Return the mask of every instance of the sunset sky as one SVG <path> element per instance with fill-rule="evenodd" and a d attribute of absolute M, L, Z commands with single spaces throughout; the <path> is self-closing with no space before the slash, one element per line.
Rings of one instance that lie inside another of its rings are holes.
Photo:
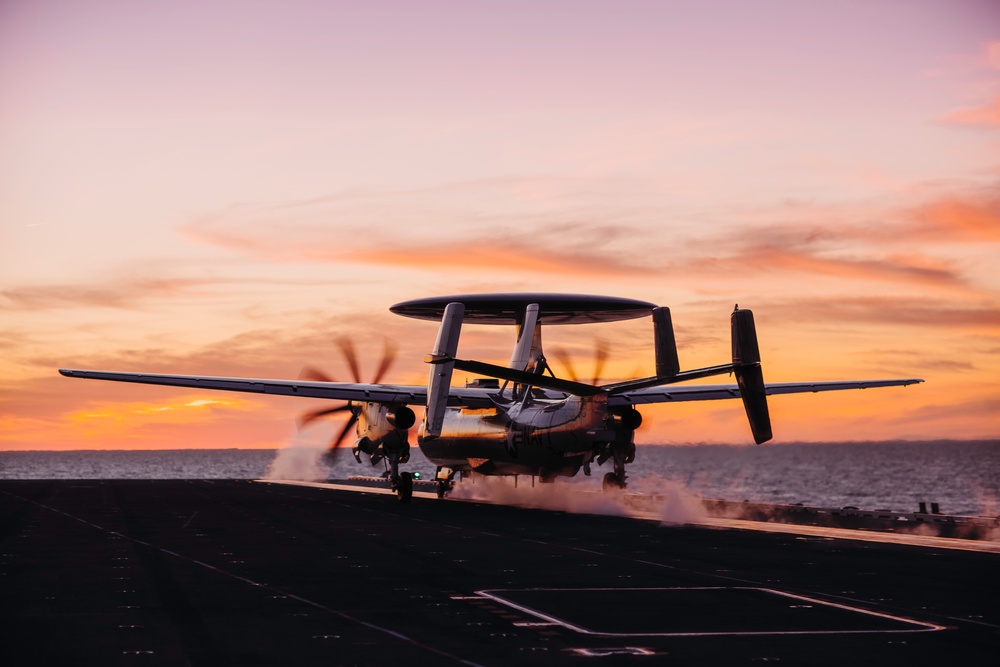
<path fill-rule="evenodd" d="M 995 0 L 608 2 L 241 2 L 101 0 L 8 0 L 0 4 L 0 449 L 279 447 L 296 440 L 293 418 L 317 402 L 72 380 L 57 375 L 57 367 L 257 377 L 295 377 L 304 363 L 350 379 L 332 339 L 353 336 L 367 377 L 375 372 L 385 336 L 399 343 L 400 356 L 386 381 L 422 384 L 437 325 L 393 316 L 387 306 L 405 299 L 464 292 L 537 291 L 603 294 L 648 300 L 671 307 L 684 369 L 729 361 L 729 314 L 735 302 L 755 312 L 766 381 L 924 377 L 917 387 L 772 398 L 775 442 L 1000 437 L 1000 8 Z M 652 325 L 643 321 L 545 329 L 545 342 L 572 350 L 581 374 L 589 373 L 596 336 L 610 341 L 606 381 L 653 373 Z M 650 443 L 753 442 L 738 400 L 650 408 L 637 440 Z M 509 329 L 469 326 L 462 333 L 460 355 L 505 364 L 514 335 Z"/>

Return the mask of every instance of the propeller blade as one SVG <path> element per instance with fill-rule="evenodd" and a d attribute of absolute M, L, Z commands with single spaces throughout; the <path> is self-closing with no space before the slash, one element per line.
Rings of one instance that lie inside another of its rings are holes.
<path fill-rule="evenodd" d="M 393 363 L 397 352 L 398 346 L 395 342 L 387 338 L 385 342 L 382 360 L 372 381 L 373 384 L 378 384 L 382 378 L 389 369 Z"/>
<path fill-rule="evenodd" d="M 361 383 L 361 378 L 359 368 L 358 359 L 352 341 L 346 336 L 335 338 L 335 342 L 341 350 L 351 370 L 353 378 L 355 383 Z"/>
<path fill-rule="evenodd" d="M 298 375 L 298 379 L 309 380 L 323 382 L 335 382 L 334 379 L 322 371 L 314 367 L 306 365 L 308 366 L 303 366 Z"/>
<path fill-rule="evenodd" d="M 552 353 L 564 367 L 571 381 L 578 382 L 579 379 L 572 364 L 570 356 L 563 348 L 556 347 L 551 350 Z"/>
<path fill-rule="evenodd" d="M 298 417 L 297 422 L 299 429 L 306 425 L 317 419 L 327 415 L 350 410 L 350 404 L 344 404 L 331 408 L 324 408 L 304 413 Z"/>
<path fill-rule="evenodd" d="M 598 338 L 595 343 L 595 368 L 592 382 L 593 386 L 597 386 L 601 377 L 603 369 L 609 355 L 609 346 L 606 340 Z"/>
<path fill-rule="evenodd" d="M 326 455 L 328 459 L 332 459 L 336 451 L 347 436 L 350 430 L 358 420 L 358 416 L 353 413 L 336 437 L 331 442 L 327 450 Z"/>

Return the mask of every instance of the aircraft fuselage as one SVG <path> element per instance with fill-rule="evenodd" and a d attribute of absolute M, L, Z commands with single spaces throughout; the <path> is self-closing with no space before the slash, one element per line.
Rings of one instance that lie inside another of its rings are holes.
<path fill-rule="evenodd" d="M 544 478 L 575 475 L 583 464 L 592 458 L 596 442 L 609 442 L 615 434 L 607 428 L 608 418 L 606 396 L 586 397 L 571 396 L 564 399 L 531 398 L 527 402 L 516 400 L 505 402 L 498 399 L 496 407 L 485 409 L 447 408 L 440 437 L 425 438 L 423 424 L 418 432 L 417 442 L 425 456 L 436 465 L 462 471 L 473 471 L 485 474 L 514 474 L 537 475 Z"/>

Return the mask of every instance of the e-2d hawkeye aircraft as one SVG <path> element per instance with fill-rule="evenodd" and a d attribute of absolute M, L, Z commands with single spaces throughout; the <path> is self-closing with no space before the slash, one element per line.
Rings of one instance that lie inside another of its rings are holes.
<path fill-rule="evenodd" d="M 412 493 L 412 476 L 398 468 L 409 459 L 409 429 L 417 422 L 412 405 L 426 406 L 416 441 L 427 459 L 436 465 L 437 495 L 444 496 L 453 486 L 455 474 L 528 475 L 548 479 L 591 472 L 591 464 L 611 461 L 613 469 L 604 475 L 604 489 L 624 488 L 627 464 L 635 459 L 634 433 L 643 420 L 636 405 L 741 398 L 757 445 L 773 438 L 766 396 L 770 395 L 908 385 L 923 382 L 918 378 L 905 379 L 764 383 L 752 311 L 737 308 L 731 313 L 732 363 L 681 371 L 669 308 L 638 300 L 597 296 L 533 293 L 459 295 L 409 300 L 390 307 L 391 313 L 441 322 L 434 348 L 424 360 L 431 366 L 427 386 L 379 384 L 389 360 L 385 358 L 374 383 L 349 383 L 312 379 L 286 380 L 174 375 L 59 369 L 63 376 L 125 382 L 339 400 L 347 403 L 311 413 L 311 417 L 347 411 L 350 419 L 329 448 L 332 453 L 356 424 L 354 455 L 360 464 L 363 455 L 374 465 L 384 460 L 392 487 L 401 501 L 409 501 Z M 652 317 L 656 375 L 602 386 L 556 376 L 542 351 L 542 325 L 604 323 L 643 317 Z M 508 366 L 457 358 L 459 338 L 464 324 L 515 325 L 516 339 Z M 727 374 L 735 375 L 736 385 L 678 385 L 685 381 Z M 455 368 L 485 377 L 461 387 L 450 386 Z M 358 366 L 349 354 L 356 381 Z"/>

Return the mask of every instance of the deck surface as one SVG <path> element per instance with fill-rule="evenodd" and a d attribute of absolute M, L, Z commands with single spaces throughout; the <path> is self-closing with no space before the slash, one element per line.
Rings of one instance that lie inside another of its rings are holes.
<path fill-rule="evenodd" d="M 718 527 L 664 527 L 654 521 L 417 498 L 404 506 L 388 495 L 347 490 L 228 481 L 0 481 L 0 628 L 0 664 L 205 665 L 341 665 L 430 664 L 526 665 L 659 664 L 932 664 L 995 665 L 1000 651 L 1000 554 Z"/>

